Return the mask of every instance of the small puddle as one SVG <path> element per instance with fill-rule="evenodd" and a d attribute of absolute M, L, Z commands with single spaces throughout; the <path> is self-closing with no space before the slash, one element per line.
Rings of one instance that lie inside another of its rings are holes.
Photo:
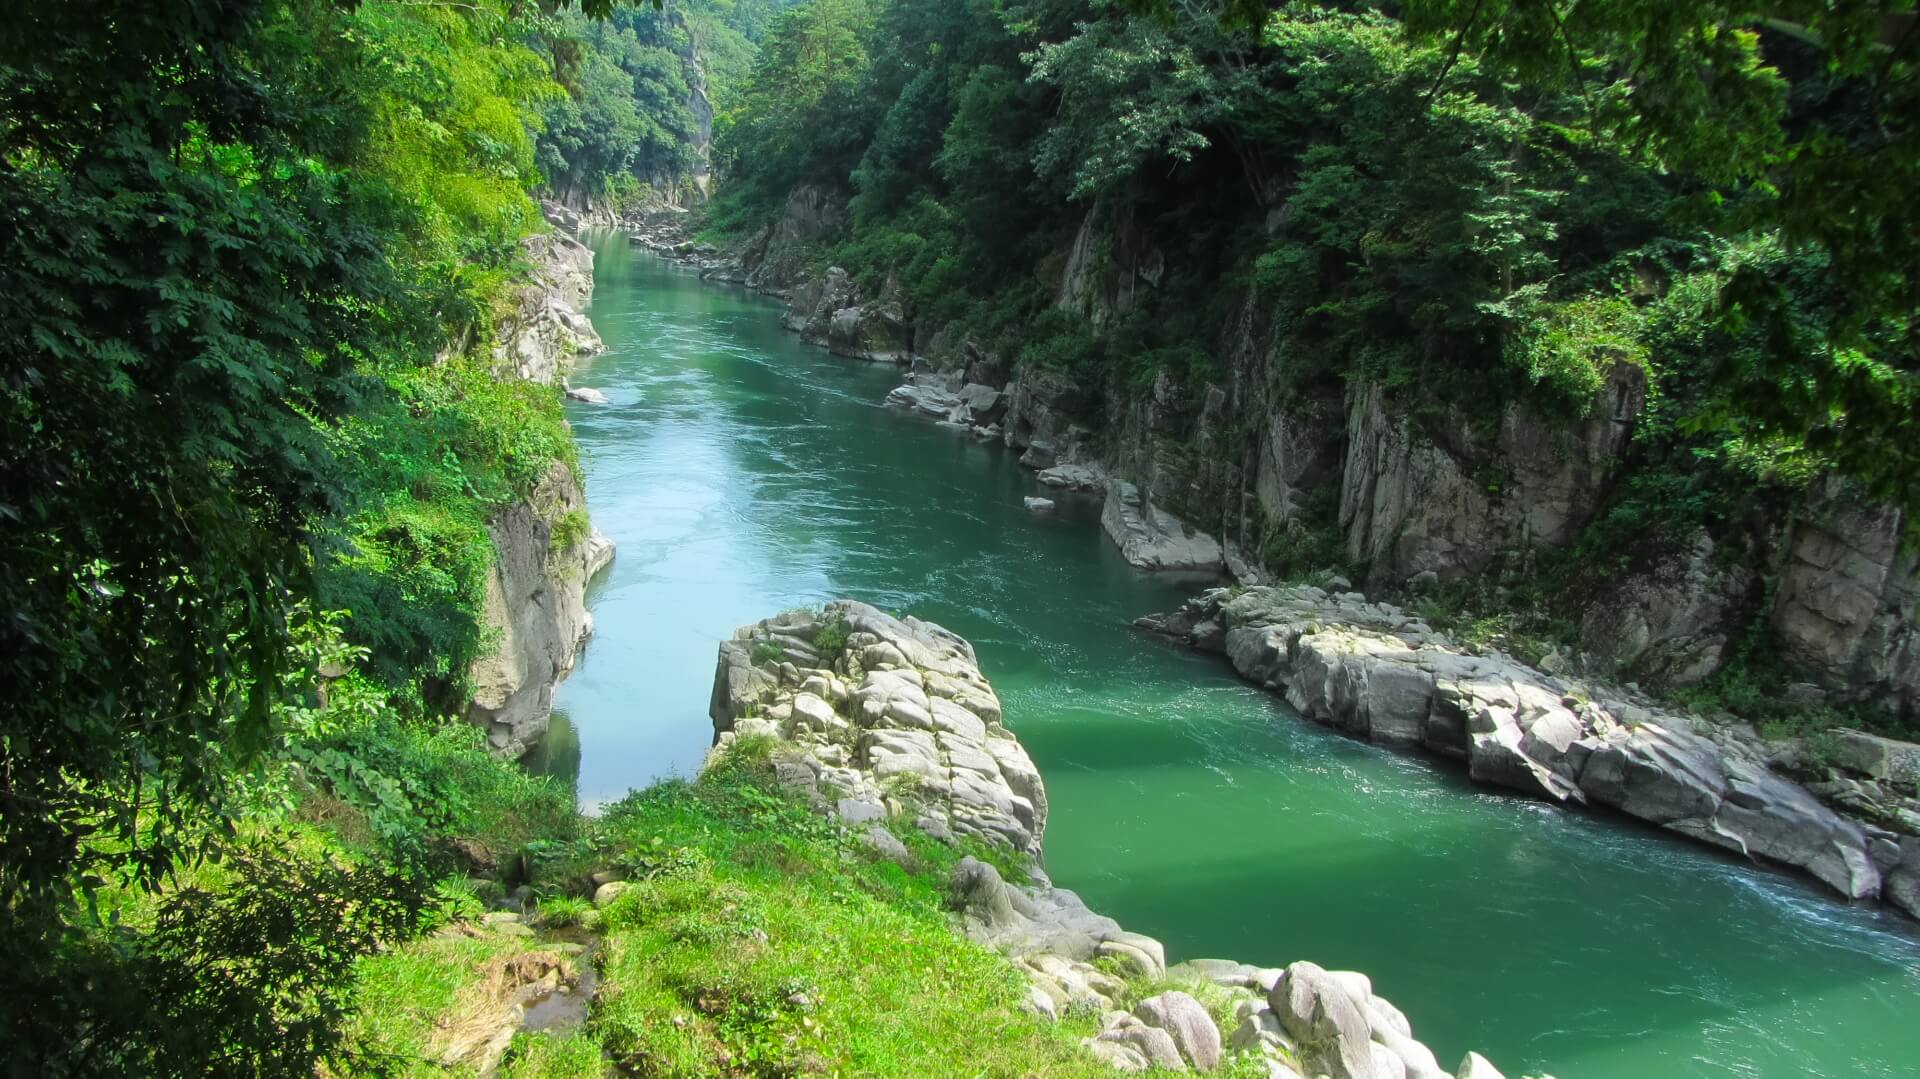
<path fill-rule="evenodd" d="M 592 998 L 597 988 L 598 974 L 594 962 L 602 942 L 597 936 L 574 930 L 562 930 L 552 935 L 548 943 L 570 943 L 580 945 L 582 950 L 570 956 L 575 972 L 573 985 L 541 992 L 523 1002 L 524 1016 L 519 1029 L 524 1032 L 562 1032 L 579 1028 L 585 1024 Z"/>

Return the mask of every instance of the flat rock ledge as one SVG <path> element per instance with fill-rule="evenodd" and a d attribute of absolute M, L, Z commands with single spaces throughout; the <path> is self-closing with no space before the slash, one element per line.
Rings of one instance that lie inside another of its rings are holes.
<path fill-rule="evenodd" d="M 1045 787 L 1027 752 L 1005 725 L 1001 706 L 968 641 L 933 623 L 891 616 L 864 603 L 841 600 L 816 611 L 791 611 L 739 629 L 720 646 L 711 706 L 716 750 L 743 736 L 776 739 L 775 773 L 882 857 L 912 859 L 893 831 L 911 826 L 946 842 L 965 835 L 1027 855 L 1033 866 L 1026 881 L 1009 881 L 990 863 L 968 856 L 955 866 L 953 886 L 962 903 L 959 921 L 969 937 L 1006 955 L 1030 978 L 1029 1010 L 1052 1019 L 1070 1011 L 1101 1014 L 1100 1032 L 1083 1042 L 1088 1053 L 1119 1071 L 1216 1070 L 1229 1051 L 1254 1053 L 1271 1079 L 1323 1076 L 1333 1079 L 1501 1077 L 1484 1058 L 1472 1053 L 1450 1074 L 1412 1034 L 1407 1018 L 1356 972 L 1329 972 L 1307 961 L 1269 969 L 1226 960 L 1198 960 L 1168 968 L 1163 945 L 1089 909 L 1072 890 L 1055 887 L 1040 867 L 1047 812 Z M 1235 1021 L 1226 1032 L 1189 993 L 1170 989 L 1121 1010 L 1128 993 L 1113 969 L 1144 976 L 1212 982 L 1235 999 Z"/>
<path fill-rule="evenodd" d="M 1551 675 L 1501 654 L 1475 655 L 1395 605 L 1368 602 L 1360 593 L 1291 585 L 1208 590 L 1170 614 L 1146 616 L 1135 623 L 1227 657 L 1240 676 L 1281 694 L 1305 716 L 1356 737 L 1392 746 L 1418 747 L 1465 762 L 1473 779 L 1553 801 L 1606 806 L 1702 842 L 1809 874 L 1851 900 L 1880 898 L 1920 918 L 1920 838 L 1842 814 L 1770 767 L 1767 747 L 1735 729 L 1658 708 L 1620 687 Z"/>

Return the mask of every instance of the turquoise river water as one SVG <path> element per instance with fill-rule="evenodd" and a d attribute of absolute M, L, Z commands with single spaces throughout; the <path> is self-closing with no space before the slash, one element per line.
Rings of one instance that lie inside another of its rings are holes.
<path fill-rule="evenodd" d="M 1450 766 L 1350 741 L 1301 719 L 1275 698 L 1238 682 L 1226 666 L 1130 628 L 1136 615 L 1171 608 L 1194 586 L 1135 573 L 1100 534 L 1095 504 L 1067 501 L 1056 516 L 1032 517 L 1021 506 L 1034 481 L 1006 452 L 880 405 L 898 372 L 830 357 L 782 332 L 768 301 L 708 284 L 609 235 L 599 241 L 594 321 L 611 348 L 574 376 L 608 394 L 610 406 L 571 406 L 594 521 L 619 544 L 616 561 L 588 592 L 598 634 L 561 691 L 545 767 L 576 777 L 583 805 L 599 805 L 663 776 L 695 770 L 712 734 L 706 713 L 717 642 L 737 627 L 791 606 L 848 596 L 936 621 L 969 638 L 1050 788 L 1047 869 L 1097 909 L 1165 942 L 1171 960 L 1217 955 L 1271 965 L 1299 958 L 1366 972 L 1446 1064 L 1477 1047 L 1508 1072 L 1551 1071 L 1563 1079 L 1636 1079 L 1665 1076 L 1908 1076 L 1920 1074 L 1920 932 L 1892 915 L 1835 903 L 1813 887 L 1621 820 L 1569 812 L 1475 787 Z"/>

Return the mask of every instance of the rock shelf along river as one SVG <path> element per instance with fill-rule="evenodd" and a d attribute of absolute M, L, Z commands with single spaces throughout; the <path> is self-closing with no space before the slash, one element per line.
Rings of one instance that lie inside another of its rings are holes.
<path fill-rule="evenodd" d="M 570 404 L 595 522 L 621 552 L 588 592 L 598 634 L 560 694 L 543 765 L 576 779 L 588 807 L 669 774 L 692 774 L 712 736 L 707 710 L 717 640 L 770 611 L 846 595 L 938 622 L 969 638 L 1051 793 L 1047 870 L 1100 911 L 1165 942 L 1171 961 L 1212 955 L 1360 970 L 1401 1007 L 1443 1060 L 1477 1047 L 1511 1074 L 1548 1069 L 1564 1079 L 1641 1079 L 1666 1076 L 1912 1076 L 1920 1065 L 1920 931 L 1889 913 L 1844 907 L 1807 884 L 1614 818 L 1577 813 L 1475 787 L 1451 768 L 1352 741 L 1290 715 L 1280 701 L 1237 680 L 1225 664 L 1129 627 L 1136 615 L 1175 608 L 1195 585 L 1134 572 L 1099 532 L 1097 504 L 1063 498 L 1056 514 L 1032 515 L 1021 504 L 1034 482 L 1006 453 L 880 405 L 898 372 L 830 357 L 780 331 L 773 303 L 698 278 L 602 235 L 591 316 L 611 351 L 584 364 L 574 380 L 605 391 L 609 405 Z"/>

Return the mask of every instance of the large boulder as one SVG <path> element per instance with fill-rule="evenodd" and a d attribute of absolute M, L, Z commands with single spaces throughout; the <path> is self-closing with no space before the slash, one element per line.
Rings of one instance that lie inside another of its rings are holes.
<path fill-rule="evenodd" d="M 1169 991 L 1144 999 L 1134 1009 L 1133 1016 L 1147 1025 L 1165 1030 L 1172 1038 L 1182 1058 L 1197 1070 L 1210 1071 L 1219 1065 L 1222 1053 L 1222 1042 L 1219 1029 L 1205 1008 L 1191 995 L 1178 991 Z"/>
<path fill-rule="evenodd" d="M 1147 503 L 1136 485 L 1123 481 L 1109 480 L 1101 525 L 1130 564 L 1142 569 L 1223 573 L 1225 568 L 1221 546 L 1212 536 L 1192 528 L 1175 516 Z"/>

